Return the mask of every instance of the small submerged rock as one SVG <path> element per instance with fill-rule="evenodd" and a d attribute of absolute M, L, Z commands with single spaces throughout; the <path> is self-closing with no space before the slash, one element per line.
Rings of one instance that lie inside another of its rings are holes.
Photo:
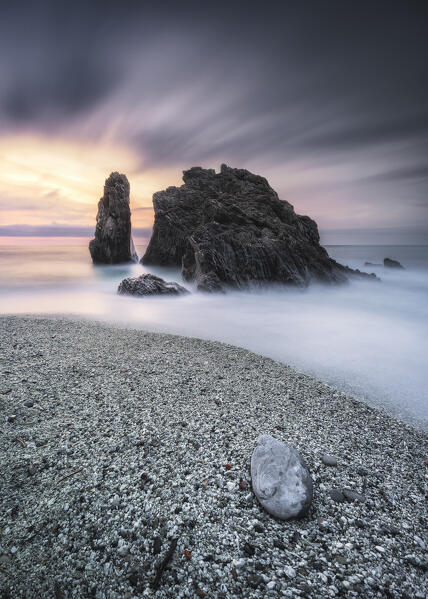
<path fill-rule="evenodd" d="M 286 520 L 303 516 L 308 510 L 311 504 L 313 495 L 313 486 L 311 477 L 298 451 L 294 448 L 268 435 L 263 435 L 259 439 L 256 447 L 253 452 L 251 460 L 251 473 L 253 490 L 261 505 L 271 514 L 279 519 Z"/>
<path fill-rule="evenodd" d="M 400 262 L 396 260 L 392 259 L 386 257 L 384 260 L 384 266 L 389 268 L 404 269 L 404 268 Z"/>
<path fill-rule="evenodd" d="M 177 295 L 189 293 L 189 291 L 177 283 L 175 282 L 167 282 L 162 279 L 161 278 L 151 274 L 144 274 L 137 277 L 130 277 L 123 279 L 119 285 L 118 290 L 119 295 L 120 294 L 141 296 L 156 295 Z"/>

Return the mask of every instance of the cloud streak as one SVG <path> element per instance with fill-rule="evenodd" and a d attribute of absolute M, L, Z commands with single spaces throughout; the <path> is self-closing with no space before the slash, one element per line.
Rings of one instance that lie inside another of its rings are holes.
<path fill-rule="evenodd" d="M 128 174 L 131 179 L 157 169 L 175 173 L 194 164 L 217 167 L 222 162 L 253 169 L 268 176 L 273 186 L 299 209 L 334 225 L 337 219 L 353 227 L 365 214 L 366 224 L 404 218 L 404 225 L 428 220 L 423 214 L 428 188 L 422 157 L 428 154 L 428 86 L 425 70 L 427 29 L 426 8 L 416 3 L 380 2 L 345 3 L 326 0 L 297 3 L 266 2 L 262 14 L 243 3 L 216 3 L 216 11 L 195 2 L 161 3 L 155 7 L 141 2 L 126 2 L 120 12 L 112 2 L 76 2 L 65 10 L 56 2 L 8 6 L 0 23 L 0 66 L 3 74 L 0 95 L 0 133 L 11 135 L 29 131 L 66 140 L 124 146 L 136 157 Z M 385 204 L 391 208 L 385 216 Z"/>

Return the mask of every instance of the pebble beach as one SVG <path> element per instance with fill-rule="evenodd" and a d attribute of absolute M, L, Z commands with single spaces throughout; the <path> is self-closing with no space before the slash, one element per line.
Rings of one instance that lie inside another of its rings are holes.
<path fill-rule="evenodd" d="M 116 327 L 63 317 L 5 317 L 0 319 L 0 481 L 0 597 L 5 598 L 56 598 L 132 599 L 141 597 L 272 598 L 426 598 L 427 548 L 426 499 L 428 435 L 287 366 L 239 348 L 220 343 Z M 252 450 L 263 433 L 296 447 L 306 462 L 314 484 L 314 500 L 308 513 L 302 520 L 278 521 L 264 511 L 253 494 L 249 469 Z"/>

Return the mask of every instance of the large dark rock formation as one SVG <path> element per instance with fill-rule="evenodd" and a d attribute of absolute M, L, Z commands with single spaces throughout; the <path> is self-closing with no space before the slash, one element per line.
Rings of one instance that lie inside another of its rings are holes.
<path fill-rule="evenodd" d="M 89 248 L 93 262 L 97 264 L 115 264 L 138 260 L 131 237 L 131 218 L 129 192 L 130 188 L 127 176 L 113 171 L 105 182 L 104 193 L 98 204 L 97 222 L 95 232 L 95 237 L 89 242 Z"/>
<path fill-rule="evenodd" d="M 166 282 L 161 278 L 151 274 L 144 274 L 137 277 L 131 277 L 123 279 L 119 285 L 118 290 L 118 294 L 123 294 L 140 296 L 157 295 L 176 295 L 190 293 L 183 287 L 175 282 Z"/>
<path fill-rule="evenodd" d="M 250 283 L 273 282 L 306 286 L 311 280 L 332 283 L 345 281 L 348 275 L 369 276 L 340 265 L 328 256 L 327 252 L 319 243 L 317 224 L 307 216 L 298 216 L 288 202 L 280 200 L 277 194 L 269 185 L 266 179 L 242 169 L 234 169 L 222 164 L 220 173 L 196 167 L 183 172 L 184 185 L 180 187 L 170 187 L 153 195 L 155 218 L 153 233 L 142 263 L 151 265 L 180 266 L 185 280 L 195 280 L 200 290 L 217 291 L 227 286 L 240 287 Z"/>

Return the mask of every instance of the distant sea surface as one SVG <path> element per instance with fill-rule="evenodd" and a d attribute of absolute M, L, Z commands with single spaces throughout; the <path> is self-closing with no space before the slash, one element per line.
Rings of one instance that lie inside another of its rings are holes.
<path fill-rule="evenodd" d="M 138 275 L 147 270 L 138 264 L 107 267 L 93 267 L 87 247 L 88 240 L 80 238 L 0 238 L 0 314 L 65 313 L 157 331 L 217 340 L 243 347 L 286 363 L 411 423 L 428 430 L 428 246 L 326 246 L 330 255 L 341 263 L 378 275 L 382 282 L 356 281 L 337 287 L 312 286 L 305 290 L 268 288 L 262 291 L 231 292 L 224 295 L 192 294 L 184 297 L 138 299 L 116 295 L 117 285 L 123 277 Z M 396 258 L 405 266 L 405 270 L 386 269 L 382 266 L 364 267 L 365 262 L 382 263 L 384 257 Z M 149 269 L 164 278 L 182 282 L 178 269 Z M 146 240 L 136 240 L 139 257 L 144 253 Z"/>

